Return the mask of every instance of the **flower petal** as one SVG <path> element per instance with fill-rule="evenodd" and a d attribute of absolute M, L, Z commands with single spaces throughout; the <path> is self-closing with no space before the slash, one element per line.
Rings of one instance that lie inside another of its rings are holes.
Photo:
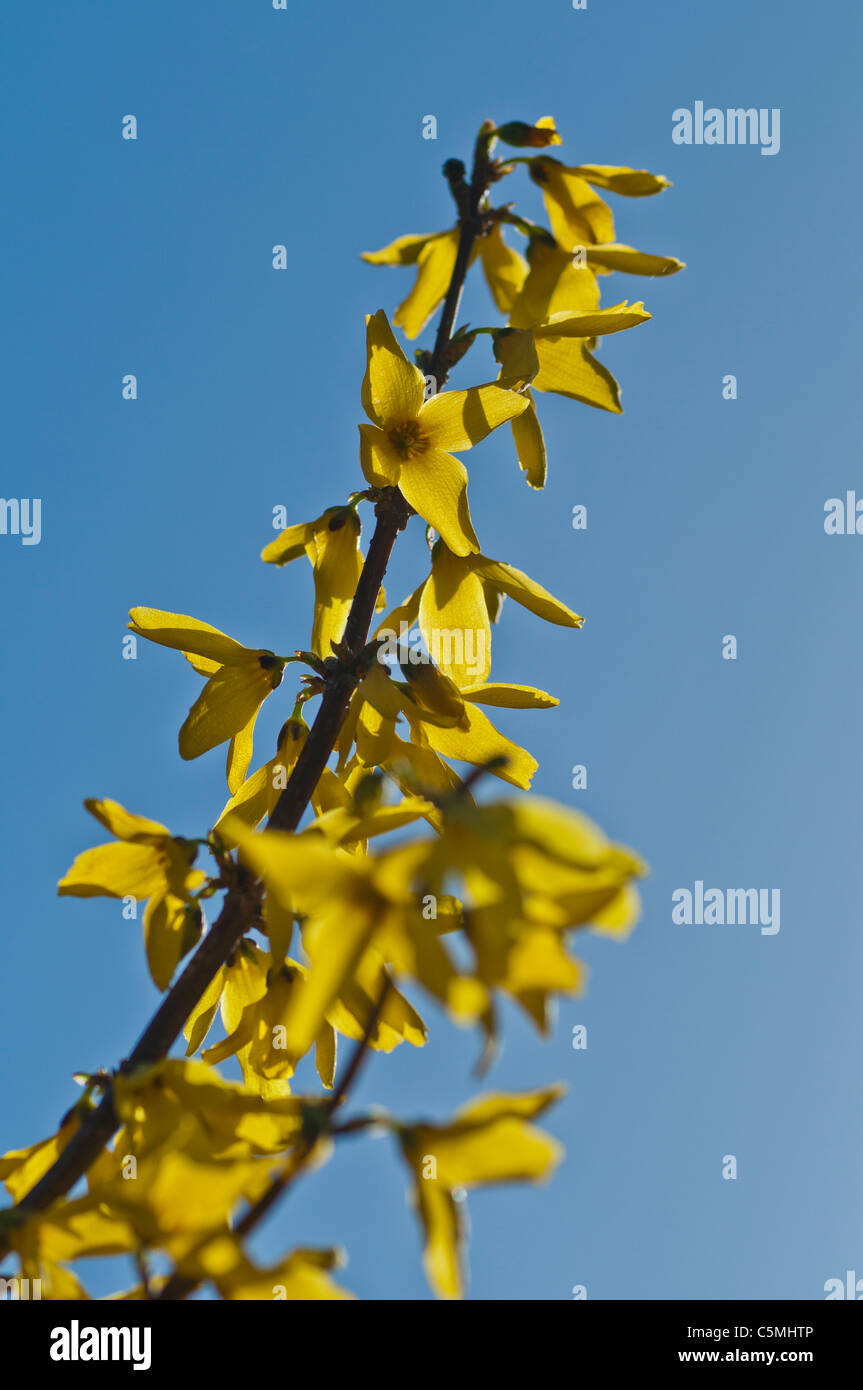
<path fill-rule="evenodd" d="M 360 459 L 362 471 L 367 482 L 374 487 L 397 486 L 400 474 L 401 460 L 382 430 L 376 426 L 363 423 L 358 426 L 361 437 L 360 450 Z"/>
<path fill-rule="evenodd" d="M 201 657 L 193 653 L 183 651 L 183 654 L 185 658 L 197 673 L 208 678 L 221 668 L 222 663 L 209 658 Z"/>
<path fill-rule="evenodd" d="M 487 679 L 491 664 L 491 631 L 482 581 L 466 559 L 456 556 L 441 542 L 433 551 L 431 575 L 423 588 L 419 611 L 419 624 L 427 648 L 439 669 L 460 687 L 478 684 Z"/>
<path fill-rule="evenodd" d="M 513 1093 L 490 1093 L 476 1097 L 457 1110 L 455 1117 L 456 1121 L 468 1121 L 472 1123 L 490 1122 L 502 1118 L 521 1118 L 527 1120 L 536 1118 L 565 1096 L 567 1087 L 561 1083 L 556 1083 L 537 1091 Z"/>
<path fill-rule="evenodd" d="M 226 834 L 223 822 L 226 816 L 233 813 L 247 826 L 254 828 L 268 815 L 272 771 L 276 760 L 260 768 L 244 781 L 242 785 L 227 802 L 214 828 L 231 844 L 230 837 Z"/>
<path fill-rule="evenodd" d="M 58 883 L 58 894 L 82 897 L 103 896 L 121 897 L 130 896 L 142 901 L 163 888 L 165 883 L 165 866 L 162 854 L 152 846 L 117 841 L 90 849 L 77 856 L 67 873 Z"/>
<path fill-rule="evenodd" d="M 224 666 L 208 680 L 181 728 L 179 738 L 180 755 L 185 760 L 193 759 L 233 737 L 246 727 L 263 702 L 281 682 L 283 673 L 281 667 L 263 668 L 257 661 L 254 665 Z"/>
<path fill-rule="evenodd" d="M 143 923 L 145 947 L 149 971 L 157 988 L 164 992 L 168 988 L 179 961 L 197 944 L 202 928 L 200 909 L 195 909 L 173 894 L 155 894 L 148 903 L 144 913 Z"/>
<path fill-rule="evenodd" d="M 183 1030 L 187 1042 L 186 1057 L 192 1056 L 205 1040 L 216 1014 L 224 984 L 223 969 L 220 969 L 209 984 L 188 1018 Z"/>
<path fill-rule="evenodd" d="M 519 464 L 525 474 L 528 485 L 536 490 L 544 487 L 547 474 L 547 454 L 543 435 L 532 395 L 529 391 L 525 393 L 529 401 L 529 408 L 511 422 L 511 426 Z"/>
<path fill-rule="evenodd" d="M 400 304 L 394 317 L 394 323 L 402 328 L 408 338 L 413 339 L 419 335 L 446 295 L 455 266 L 460 235 L 456 228 L 429 239 L 417 258 L 418 269 L 417 279 L 408 297 Z"/>
<path fill-rule="evenodd" d="M 686 264 L 676 258 L 644 253 L 620 243 L 609 243 L 599 247 L 588 247 L 586 253 L 588 264 L 596 268 L 602 273 L 614 271 L 658 277 L 673 274 L 684 268 Z"/>
<path fill-rule="evenodd" d="M 490 234 L 481 240 L 480 253 L 483 271 L 496 306 L 501 313 L 509 314 L 529 272 L 529 266 L 520 253 L 506 244 L 500 224 L 496 223 Z"/>
<path fill-rule="evenodd" d="M 673 185 L 665 177 L 652 174 L 645 170 L 634 170 L 626 167 L 591 165 L 575 166 L 570 172 L 582 178 L 595 186 L 621 195 L 637 197 L 648 196 L 661 192 Z"/>
<path fill-rule="evenodd" d="M 362 555 L 359 549 L 360 522 L 355 512 L 349 510 L 343 515 L 342 524 L 333 529 L 328 527 L 316 533 L 314 572 L 315 594 L 313 628 L 311 644 L 312 650 L 323 659 L 332 656 L 332 643 L 341 639 L 363 567 Z"/>
<path fill-rule="evenodd" d="M 583 626 L 583 619 L 524 573 L 510 565 L 480 556 L 471 561 L 471 566 L 484 580 L 489 581 L 527 609 L 549 622 L 562 626 L 579 627 Z"/>
<path fill-rule="evenodd" d="M 539 361 L 536 351 L 532 330 L 518 329 L 508 327 L 495 333 L 493 341 L 494 356 L 501 365 L 499 380 L 501 384 L 512 390 L 517 390 L 528 400 L 529 396 L 525 389 L 533 379 L 539 370 Z M 514 420 L 522 417 L 516 416 Z"/>
<path fill-rule="evenodd" d="M 451 550 L 459 556 L 479 551 L 479 545 L 470 516 L 467 497 L 467 472 L 462 463 L 451 454 L 439 449 L 434 449 L 402 463 L 399 486 L 408 503 L 437 531 Z"/>
<path fill-rule="evenodd" d="M 213 626 L 189 616 L 146 607 L 136 607 L 130 611 L 130 630 L 156 643 L 217 661 L 223 665 L 236 665 L 248 660 L 253 654 L 246 648 Z"/>
<path fill-rule="evenodd" d="M 443 728 L 424 722 L 423 727 L 427 741 L 435 751 L 445 757 L 479 766 L 498 758 L 506 758 L 505 765 L 494 770 L 494 775 L 516 786 L 527 789 L 538 766 L 537 761 L 525 750 L 503 736 L 476 705 L 466 704 L 465 709 L 466 729 L 459 727 Z"/>
<path fill-rule="evenodd" d="M 535 340 L 566 337 L 589 338 L 621 331 L 648 321 L 651 317 L 640 301 L 631 305 L 625 301 L 617 305 L 593 311 L 566 311 L 554 313 L 546 322 L 533 328 Z"/>
<path fill-rule="evenodd" d="M 232 796 L 237 793 L 245 781 L 253 753 L 253 739 L 255 725 L 260 706 L 257 706 L 247 724 L 232 737 L 228 749 L 226 767 L 226 777 L 229 790 Z"/>
<path fill-rule="evenodd" d="M 531 686 L 503 683 L 488 683 L 461 690 L 464 701 L 481 704 L 485 706 L 524 709 L 540 709 L 551 708 L 559 705 L 559 699 Z"/>
<path fill-rule="evenodd" d="M 520 328 L 530 328 L 535 324 L 544 320 L 553 312 L 569 309 L 593 310 L 599 307 L 600 293 L 596 277 L 589 265 L 576 265 L 570 252 L 536 241 L 529 251 L 530 272 L 512 309 L 509 326 Z"/>
<path fill-rule="evenodd" d="M 423 1265 L 430 1286 L 440 1298 L 454 1300 L 462 1297 L 464 1287 L 462 1270 L 465 1239 L 462 1213 L 448 1190 L 431 1181 L 424 1181 L 420 1171 L 416 1192 L 417 1211 L 425 1233 Z"/>
<path fill-rule="evenodd" d="M 159 823 L 129 812 L 117 802 L 109 799 L 99 800 L 87 798 L 84 804 L 89 813 L 93 816 L 118 839 L 144 844 L 158 844 L 162 840 L 170 837 L 170 831 Z"/>
<path fill-rule="evenodd" d="M 362 387 L 362 404 L 373 423 L 385 428 L 388 424 L 416 419 L 422 405 L 425 388 L 424 378 L 417 367 L 409 362 L 394 336 L 384 311 L 380 310 L 367 318 L 367 365 Z"/>
<path fill-rule="evenodd" d="M 555 239 L 562 250 L 571 251 L 577 246 L 614 241 L 614 224 L 612 210 L 574 170 L 547 156 L 539 156 L 531 161 L 529 168 L 531 177 L 541 188 Z"/>
<path fill-rule="evenodd" d="M 558 337 L 537 339 L 537 349 L 540 360 L 540 371 L 532 384 L 535 391 L 554 392 L 613 413 L 622 413 L 619 384 L 605 366 L 594 357 L 583 339 Z"/>
<path fill-rule="evenodd" d="M 426 402 L 421 411 L 420 418 L 421 426 L 435 450 L 456 451 L 466 450 L 481 441 L 498 426 L 520 414 L 526 409 L 527 402 L 523 396 L 496 383 L 490 383 L 465 390 L 441 392 Z"/>
<path fill-rule="evenodd" d="M 397 266 L 402 266 L 415 264 L 423 248 L 436 237 L 446 234 L 439 233 L 426 235 L 403 235 L 378 251 L 361 253 L 361 259 L 369 263 Z"/>
<path fill-rule="evenodd" d="M 302 556 L 314 539 L 315 533 L 325 525 L 330 514 L 338 509 L 332 508 L 313 521 L 296 524 L 281 531 L 278 536 L 265 547 L 261 553 L 261 559 L 267 563 L 271 563 L 281 566 Z"/>

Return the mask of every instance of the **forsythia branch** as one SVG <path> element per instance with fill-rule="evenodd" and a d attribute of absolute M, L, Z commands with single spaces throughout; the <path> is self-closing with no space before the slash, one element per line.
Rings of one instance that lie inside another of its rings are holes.
<path fill-rule="evenodd" d="M 491 636 L 506 596 L 554 626 L 579 629 L 584 619 L 518 568 L 482 553 L 468 505 L 468 471 L 458 456 L 507 423 L 527 485 L 542 489 L 548 464 L 534 393 L 550 392 L 617 414 L 620 388 L 593 351 L 602 339 L 650 319 L 641 302 L 600 309 L 600 278 L 619 271 L 653 277 L 676 273 L 683 263 L 617 242 L 612 210 L 597 190 L 639 199 L 665 190 L 668 180 L 645 171 L 602 165 L 567 166 L 544 152 L 562 141 L 551 117 L 481 127 L 469 179 L 459 159 L 443 165 L 456 210 L 455 225 L 429 235 L 402 235 L 365 261 L 417 268 L 416 282 L 392 321 L 414 340 L 440 309 L 433 348 L 408 359 L 382 309 L 367 317 L 359 459 L 366 486 L 310 520 L 289 526 L 284 515 L 260 558 L 279 567 L 305 555 L 313 567 L 315 599 L 311 641 L 290 653 L 250 647 L 196 617 L 139 606 L 130 611 L 130 631 L 179 652 L 205 682 L 179 732 L 179 754 L 188 761 L 226 744 L 228 801 L 206 838 L 189 839 L 108 799 L 84 802 L 113 840 L 80 853 L 57 886 L 61 895 L 141 900 L 147 965 L 163 1001 L 118 1070 L 75 1076 L 87 1090 L 51 1137 L 0 1157 L 0 1177 L 16 1205 L 0 1213 L 0 1258 L 11 1248 L 52 1299 L 89 1298 L 72 1267 L 85 1255 L 130 1255 L 139 1281 L 126 1297 L 179 1301 L 207 1282 L 224 1298 L 340 1299 L 352 1296 L 329 1279 L 338 1251 L 297 1248 L 268 1270 L 254 1264 L 244 1243 L 298 1179 L 330 1154 L 333 1139 L 380 1126 L 407 1167 L 424 1240 L 427 1277 L 439 1297 L 462 1296 L 465 1191 L 474 1185 L 547 1178 L 560 1158 L 560 1146 L 531 1123 L 562 1095 L 559 1085 L 523 1094 L 481 1094 L 443 1123 L 373 1112 L 336 1123 L 370 1051 L 426 1043 L 429 1029 L 400 985 L 415 983 L 457 1024 L 477 1026 L 483 1045 L 480 1070 L 496 1055 L 499 998 L 509 999 L 546 1033 L 555 996 L 578 993 L 585 972 L 568 950 L 570 932 L 588 927 L 620 937 L 638 920 L 640 859 L 580 814 L 537 797 L 482 801 L 472 795 L 486 774 L 527 791 L 537 760 L 498 730 L 483 708 L 549 709 L 559 702 L 541 688 L 491 679 Z M 426 524 L 429 569 L 416 589 L 371 631 L 396 538 L 415 514 Z M 295 661 L 307 668 L 270 760 L 250 773 L 256 718 Z M 490 202 L 490 189 L 520 166 L 541 190 L 549 228 Z M 479 262 L 503 325 L 455 329 L 462 293 L 473 262 Z M 490 339 L 497 379 L 462 390 L 441 390 L 483 334 Z M 293 1092 L 290 1078 L 310 1054 L 328 1098 Z M 374 504 L 375 528 L 363 558 L 359 503 Z M 336 1080 L 339 1036 L 355 1040 L 349 1061 Z M 216 921 L 205 935 L 205 903 L 225 893 Z M 531 154 L 492 158 L 497 140 Z M 216 1068 L 232 1058 L 243 1083 L 228 1081 Z M 225 1036 L 203 1046 L 219 1010 Z M 202 846 L 216 862 L 215 873 L 195 866 Z M 168 1056 L 182 1031 L 188 1044 L 185 1059 Z M 302 712 L 316 695 L 321 702 L 309 729 Z M 505 240 L 513 231 L 526 240 L 525 257 Z M 155 1273 L 150 1259 L 169 1260 L 170 1277 Z M 86 1192 L 67 1195 L 86 1175 Z"/>
<path fill-rule="evenodd" d="M 409 519 L 410 510 L 397 487 L 376 506 L 377 521 L 346 623 L 343 642 L 349 656 L 327 686 L 307 740 L 268 823 L 268 828 L 295 831 L 316 787 L 345 720 L 350 697 L 360 678 L 352 666 L 366 640 L 395 539 Z M 155 1062 L 166 1056 L 180 1035 L 185 1021 L 260 909 L 261 888 L 241 865 L 239 885 L 229 890 L 218 918 L 140 1036 L 123 1069 Z M 22 1214 L 42 1211 L 71 1190 L 107 1144 L 118 1127 L 110 1086 L 51 1168 L 18 1205 Z M 445 354 L 452 332 L 474 244 L 480 231 L 476 213 L 488 186 L 488 128 L 482 129 L 476 143 L 468 215 L 461 222 L 459 248 L 430 358 L 430 373 L 441 387 L 448 377 Z M 9 1250 L 0 1235 L 0 1260 Z"/>

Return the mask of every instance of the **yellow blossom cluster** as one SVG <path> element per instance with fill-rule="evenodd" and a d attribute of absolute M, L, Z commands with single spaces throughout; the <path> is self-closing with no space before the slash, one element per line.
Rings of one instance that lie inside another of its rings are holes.
<path fill-rule="evenodd" d="M 366 1054 L 427 1045 L 432 1029 L 418 1010 L 431 1000 L 439 1023 L 479 1029 L 483 1068 L 491 1065 L 500 1031 L 501 1001 L 514 1003 L 542 1034 L 550 1030 L 555 999 L 582 991 L 586 973 L 572 946 L 581 928 L 623 937 L 638 919 L 641 860 L 578 812 L 525 793 L 538 766 L 533 756 L 496 728 L 486 709 L 543 710 L 559 702 L 542 688 L 492 679 L 492 634 L 507 596 L 541 621 L 577 631 L 581 616 L 517 566 L 484 553 L 468 505 L 467 453 L 501 425 L 510 424 L 520 466 L 534 489 L 546 480 L 546 453 L 533 392 L 551 392 L 617 413 L 618 385 L 594 354 L 598 337 L 638 326 L 650 318 L 640 301 L 599 308 L 599 280 L 613 272 L 664 277 L 682 263 L 619 243 L 605 193 L 635 197 L 661 193 L 667 181 L 644 171 L 587 164 L 567 167 L 545 151 L 562 143 L 552 119 L 482 127 L 469 184 L 462 167 L 446 173 L 458 207 L 455 227 L 426 236 L 401 236 L 366 261 L 417 268 L 416 281 L 392 321 L 413 339 L 444 305 L 436 347 L 409 360 L 382 309 L 368 316 L 359 431 L 362 490 L 283 530 L 263 551 L 263 562 L 279 568 L 305 556 L 313 568 L 315 602 L 308 648 L 289 652 L 247 646 L 198 618 L 146 607 L 131 609 L 131 632 L 180 653 L 204 682 L 178 735 L 181 758 L 194 759 L 225 745 L 227 800 L 207 832 L 190 840 L 105 798 L 84 803 L 112 839 L 80 853 L 58 884 L 62 895 L 142 901 L 146 965 L 168 1008 L 180 1007 L 186 1057 L 160 1055 L 80 1079 L 85 1091 L 53 1136 L 0 1158 L 0 1178 L 15 1205 L 0 1214 L 0 1237 L 49 1299 L 87 1299 L 78 1263 L 91 1256 L 133 1259 L 137 1279 L 119 1298 L 181 1297 L 203 1283 L 223 1299 L 339 1299 L 352 1297 L 333 1276 L 339 1250 L 297 1248 L 271 1267 L 256 1265 L 245 1240 L 282 1189 L 330 1157 L 342 1131 L 372 1129 L 388 1133 L 404 1163 L 422 1233 L 426 1276 L 439 1297 L 460 1297 L 465 1287 L 463 1191 L 492 1183 L 544 1180 L 560 1160 L 559 1146 L 533 1122 L 562 1094 L 557 1085 L 522 1094 L 482 1093 L 445 1122 L 346 1111 L 351 1081 Z M 415 515 L 427 524 L 427 571 L 407 599 L 388 612 L 374 553 Z M 453 334 L 451 312 L 472 263 L 478 260 L 504 323 Z M 306 668 L 270 757 L 254 765 L 254 731 L 260 708 L 283 685 L 288 669 Z M 548 228 L 491 201 L 496 185 L 522 165 L 543 194 Z M 459 390 L 437 389 L 483 333 L 492 338 L 494 379 Z M 57 1189 L 57 1167 L 79 1150 L 108 1104 L 113 1136 Z M 226 950 L 193 988 L 187 979 L 230 911 L 240 922 Z M 373 505 L 379 529 L 364 550 L 360 506 Z M 313 1053 L 317 1082 L 295 1091 L 297 1067 Z M 208 931 L 203 906 L 222 893 L 221 915 Z M 496 159 L 497 141 L 533 152 Z M 490 776 L 517 790 L 486 796 Z M 353 1050 L 339 1082 L 340 1039 Z M 320 696 L 320 712 L 307 723 L 306 705 Z M 527 238 L 524 256 L 505 236 Z"/>

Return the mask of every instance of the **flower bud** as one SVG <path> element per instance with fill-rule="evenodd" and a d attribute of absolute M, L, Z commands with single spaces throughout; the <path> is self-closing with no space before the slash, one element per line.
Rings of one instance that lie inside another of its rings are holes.
<path fill-rule="evenodd" d="M 553 119 L 548 117 L 533 125 L 519 121 L 509 122 L 497 128 L 496 135 L 504 142 L 515 147 L 544 148 L 562 143 L 561 138 L 555 129 Z"/>

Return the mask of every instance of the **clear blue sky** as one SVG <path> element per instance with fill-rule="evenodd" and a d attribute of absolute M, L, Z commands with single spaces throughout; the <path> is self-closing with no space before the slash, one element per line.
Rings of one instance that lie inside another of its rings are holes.
<path fill-rule="evenodd" d="M 117 1063 L 156 1004 L 135 925 L 112 902 L 57 900 L 54 886 L 76 853 L 99 839 L 81 798 L 107 795 L 186 834 L 201 834 L 224 803 L 222 755 L 182 765 L 174 739 L 199 683 L 182 662 L 154 647 L 120 659 L 127 607 L 144 603 L 196 614 L 250 644 L 286 650 L 309 641 L 309 567 L 277 572 L 259 562 L 274 504 L 305 520 L 356 488 L 364 314 L 402 299 L 410 273 L 368 267 L 357 256 L 401 233 L 439 230 L 452 218 L 440 164 L 467 153 L 479 122 L 556 115 L 567 161 L 633 165 L 668 175 L 676 187 L 655 200 L 615 200 L 620 240 L 688 261 L 673 280 L 605 282 L 603 302 L 644 297 L 654 321 L 604 344 L 603 357 L 624 386 L 623 418 L 543 396 L 551 478 L 544 494 L 527 493 L 505 429 L 470 456 L 472 512 L 487 552 L 525 568 L 589 619 L 581 633 L 549 628 L 510 604 L 495 640 L 496 679 L 538 682 L 562 698 L 552 713 L 501 713 L 500 724 L 540 758 L 536 789 L 585 810 L 650 861 L 643 922 L 626 945 L 584 938 L 590 993 L 562 1006 L 555 1038 L 543 1043 L 510 1014 L 495 1088 L 568 1080 L 571 1093 L 549 1120 L 568 1154 L 551 1186 L 471 1196 L 473 1298 L 565 1300 L 580 1282 L 592 1298 L 822 1297 L 825 1279 L 863 1268 L 860 839 L 861 538 L 824 535 L 824 500 L 863 487 L 859 442 L 859 16 L 844 3 L 593 0 L 579 13 L 565 0 L 315 5 L 257 0 L 77 6 L 12 0 L 3 8 L 6 339 L 3 496 L 42 497 L 42 543 L 2 536 L 4 685 L 3 1072 L 0 1082 L 0 1151 L 47 1135 L 76 1094 L 71 1071 Z M 344 1281 L 364 1298 L 427 1298 L 402 1172 L 381 1142 L 354 1141 L 289 1200 L 258 1241 L 264 1255 L 298 1243 L 344 1243 L 351 1257 Z M 360 1095 L 403 1114 L 445 1115 L 474 1091 L 475 1042 L 429 1010 L 434 1045 L 370 1065 Z M 671 112 L 694 104 L 781 108 L 781 150 L 673 145 Z M 709 886 L 781 888 L 782 928 L 674 926 L 670 894 L 699 878 Z M 422 528 L 414 522 L 387 581 L 393 599 L 412 588 L 425 561 Z M 289 680 L 259 725 L 263 748 L 288 710 Z M 464 317 L 494 321 L 480 283 L 465 298 Z M 520 174 L 507 195 L 538 216 L 537 193 Z M 289 247 L 290 273 L 270 268 L 274 243 Z M 572 764 L 588 764 L 588 790 L 570 790 Z M 589 506 L 588 532 L 571 531 L 573 504 Z M 588 1052 L 571 1050 L 571 1027 L 588 1024 Z M 139 401 L 121 400 L 123 374 L 139 377 Z M 721 1180 L 722 1155 L 737 1155 L 739 1180 Z M 125 114 L 138 116 L 137 143 L 119 138 Z M 722 400 L 724 374 L 738 376 L 739 400 Z M 424 115 L 437 115 L 438 141 L 420 138 Z M 720 658 L 726 633 L 740 642 L 737 662 Z M 474 380 L 482 348 L 453 383 Z"/>

